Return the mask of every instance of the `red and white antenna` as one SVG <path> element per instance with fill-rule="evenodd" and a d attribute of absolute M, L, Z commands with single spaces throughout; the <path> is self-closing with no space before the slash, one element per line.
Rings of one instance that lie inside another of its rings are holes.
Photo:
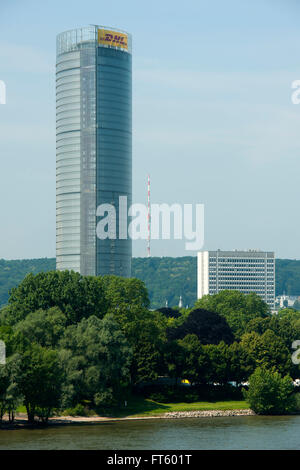
<path fill-rule="evenodd" d="M 150 244 L 151 218 L 150 199 L 150 176 L 148 173 L 148 185 L 147 183 L 148 189 L 148 213 L 147 217 L 148 227 L 148 231 L 147 248 L 147 256 L 150 257 Z"/>

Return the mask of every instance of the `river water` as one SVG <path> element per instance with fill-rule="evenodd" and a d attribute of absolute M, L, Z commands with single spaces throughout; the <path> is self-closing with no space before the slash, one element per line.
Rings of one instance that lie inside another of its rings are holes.
<path fill-rule="evenodd" d="M 34 429 L 0 430 L 0 450 L 15 450 L 32 449 L 69 450 L 74 449 L 83 450 L 176 450 L 229 449 L 259 450 L 266 449 L 300 449 L 300 416 L 265 417 L 255 416 L 237 417 L 194 418 L 182 419 L 157 419 L 107 422 L 85 425 L 77 425 L 55 426 L 44 429 Z"/>

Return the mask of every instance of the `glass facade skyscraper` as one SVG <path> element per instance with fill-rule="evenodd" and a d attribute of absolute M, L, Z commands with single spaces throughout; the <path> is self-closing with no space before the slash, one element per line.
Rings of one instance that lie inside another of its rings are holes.
<path fill-rule="evenodd" d="M 97 238 L 96 231 L 98 219 L 96 213 L 97 207 L 103 204 L 112 204 L 116 210 L 116 220 L 119 221 L 119 196 L 127 196 L 127 208 L 132 203 L 132 77 L 131 34 L 113 29 L 95 25 L 58 34 L 57 40 L 56 93 L 57 126 L 56 133 L 57 138 L 56 241 L 57 270 L 74 270 L 84 275 L 97 275 L 112 274 L 129 277 L 131 273 L 132 242 L 130 238 L 119 236 L 118 224 L 115 238 Z"/>

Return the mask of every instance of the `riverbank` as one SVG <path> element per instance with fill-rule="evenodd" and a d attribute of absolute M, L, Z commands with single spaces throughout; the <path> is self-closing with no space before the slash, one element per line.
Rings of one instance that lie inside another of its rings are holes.
<path fill-rule="evenodd" d="M 212 409 L 210 410 L 178 411 L 169 412 L 148 416 L 142 415 L 118 417 L 100 416 L 91 416 L 87 417 L 83 416 L 56 416 L 49 418 L 47 426 L 56 425 L 54 426 L 73 424 L 94 424 L 106 422 L 139 420 L 160 419 L 196 418 L 215 417 L 251 416 L 256 415 L 251 409 L 236 409 L 222 410 Z M 3 422 L 0 429 L 14 429 L 28 427 L 41 427 L 46 426 L 41 423 L 31 424 L 28 423 L 26 414 L 22 413 L 18 413 L 13 424 L 10 423 L 4 418 Z"/>
<path fill-rule="evenodd" d="M 50 422 L 55 423 L 55 422 L 84 423 L 89 423 L 105 421 L 120 421 L 154 419 L 165 419 L 188 418 L 213 417 L 245 416 L 256 415 L 253 411 L 249 409 L 237 409 L 235 410 L 206 410 L 186 411 L 182 411 L 162 413 L 156 415 L 146 416 L 145 415 L 139 416 L 113 417 L 102 417 L 98 416 L 84 417 L 74 417 L 70 416 L 62 417 L 56 417 L 50 418 Z"/>

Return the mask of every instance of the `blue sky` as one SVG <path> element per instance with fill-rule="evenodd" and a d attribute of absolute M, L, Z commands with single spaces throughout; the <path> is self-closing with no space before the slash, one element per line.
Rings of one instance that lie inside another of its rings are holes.
<path fill-rule="evenodd" d="M 148 171 L 151 176 L 152 203 L 205 203 L 205 249 L 257 248 L 275 251 L 278 257 L 300 258 L 298 205 L 300 193 L 300 107 L 291 103 L 291 82 L 300 78 L 300 6 L 298 0 L 157 1 L 101 1 L 53 0 L 49 2 L 0 0 L 0 78 L 7 84 L 7 105 L 0 105 L 0 191 L 1 203 L 0 258 L 55 257 L 55 37 L 58 32 L 90 24 L 101 24 L 127 30 L 133 34 L 133 164 L 134 198 L 136 202 L 146 202 L 146 185 Z M 184 250 L 184 241 L 154 241 L 151 254 L 158 256 L 179 256 L 193 254 Z M 146 256 L 146 242 L 134 242 L 134 256 Z"/>

